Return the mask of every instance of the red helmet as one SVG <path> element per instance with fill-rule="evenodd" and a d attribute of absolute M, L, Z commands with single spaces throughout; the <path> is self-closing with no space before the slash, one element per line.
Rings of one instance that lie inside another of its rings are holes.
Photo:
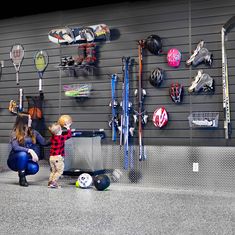
<path fill-rule="evenodd" d="M 167 54 L 167 57 L 168 65 L 172 67 L 179 67 L 181 59 L 181 54 L 179 50 L 175 48 L 173 48 L 169 50 Z"/>
<path fill-rule="evenodd" d="M 164 126 L 168 123 L 168 115 L 166 109 L 163 107 L 156 109 L 153 115 L 153 123 L 155 126 L 160 128 Z"/>

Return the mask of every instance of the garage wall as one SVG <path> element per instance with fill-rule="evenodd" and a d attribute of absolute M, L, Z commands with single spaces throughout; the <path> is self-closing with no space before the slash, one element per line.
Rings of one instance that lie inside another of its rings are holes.
<path fill-rule="evenodd" d="M 33 57 L 37 50 L 42 49 L 47 50 L 50 57 L 50 62 L 43 79 L 43 89 L 45 97 L 44 112 L 46 124 L 56 121 L 60 114 L 70 114 L 74 121 L 73 127 L 84 130 L 104 129 L 107 137 L 104 143 L 111 144 L 111 131 L 108 125 L 111 112 L 109 105 L 111 94 L 110 74 L 115 73 L 119 75 L 118 91 L 119 101 L 121 100 L 121 81 L 122 75 L 121 56 L 130 56 L 138 61 L 137 40 L 145 38 L 151 34 L 157 34 L 163 38 L 163 55 L 155 56 L 145 51 L 144 60 L 144 76 L 143 86 L 147 92 L 147 96 L 145 100 L 145 107 L 149 115 L 149 122 L 144 128 L 144 141 L 146 145 L 175 145 L 198 146 L 235 146 L 234 133 L 228 142 L 224 138 L 222 101 L 221 68 L 221 46 L 220 33 L 221 27 L 235 12 L 235 3 L 231 0 L 222 1 L 214 0 L 201 1 L 187 0 L 172 1 L 127 2 L 87 8 L 7 19 L 0 21 L 0 60 L 4 61 L 0 83 L 0 142 L 7 143 L 9 139 L 9 134 L 16 117 L 8 112 L 8 104 L 11 99 L 17 100 L 18 89 L 23 87 L 25 95 L 38 95 L 38 76 L 33 64 Z M 105 22 L 111 29 L 111 41 L 107 43 L 99 43 L 97 49 L 98 64 L 94 72 L 88 75 L 80 74 L 76 76 L 60 71 L 56 68 L 62 55 L 75 55 L 77 50 L 75 45 L 59 47 L 48 40 L 47 34 L 52 29 L 72 25 L 91 25 Z M 198 43 L 202 38 L 205 42 L 207 48 L 214 54 L 214 62 L 211 68 L 201 65 L 196 68 L 186 67 L 185 62 Z M 215 129 L 193 129 L 189 127 L 189 123 L 187 118 L 190 113 L 200 111 L 219 112 L 219 127 Z M 213 77 L 215 82 L 215 94 L 205 94 L 191 95 L 186 92 L 199 68 Z M 233 124 L 235 108 L 235 84 L 234 79 L 235 73 L 234 66 L 235 34 L 233 30 L 229 35 L 228 48 L 229 77 L 231 106 L 231 118 Z M 81 102 L 64 96 L 63 84 L 78 84 L 80 83 L 88 83 L 92 85 L 93 89 L 91 97 Z M 20 86 L 15 85 L 15 70 L 9 56 L 11 47 L 14 43 L 23 45 L 25 50 L 25 57 L 20 72 Z M 164 129 L 156 129 L 151 121 L 154 110 L 164 105 L 169 114 L 169 122 Z M 177 105 L 172 102 L 169 96 L 170 83 L 178 81 L 185 86 L 185 94 L 182 104 Z M 166 78 L 160 88 L 153 88 L 148 81 L 150 71 L 159 66 L 166 71 Z M 172 46 L 182 51 L 182 61 L 179 68 L 168 67 L 166 60 L 166 53 Z M 135 107 L 136 103 L 133 93 L 137 86 L 136 73 L 131 73 L 131 98 Z M 137 133 L 134 138 L 137 144 Z M 27 104 L 25 100 L 25 107 L 27 110 Z"/>

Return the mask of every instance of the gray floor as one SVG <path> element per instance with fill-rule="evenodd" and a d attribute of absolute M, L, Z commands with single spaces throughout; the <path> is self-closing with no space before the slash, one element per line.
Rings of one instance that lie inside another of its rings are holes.
<path fill-rule="evenodd" d="M 28 188 L 17 186 L 17 173 L 9 171 L 0 173 L 0 184 L 1 188 L 0 195 L 0 235 L 15 234 L 39 234 L 45 235 L 48 234 L 56 235 L 63 234 L 67 235 L 80 234 L 90 235 L 94 234 L 99 235 L 125 234 L 178 235 L 190 234 L 201 235 L 231 235 L 235 234 L 235 194 L 231 193 L 217 192 L 186 191 L 169 189 L 140 188 L 130 185 L 123 185 L 116 183 L 112 183 L 108 191 L 101 192 L 97 191 L 93 188 L 89 189 L 79 189 L 74 186 L 75 179 L 66 177 L 61 180 L 62 189 L 47 189 L 47 180 L 49 173 L 49 169 L 45 164 L 37 175 L 28 177 L 30 185 Z"/>

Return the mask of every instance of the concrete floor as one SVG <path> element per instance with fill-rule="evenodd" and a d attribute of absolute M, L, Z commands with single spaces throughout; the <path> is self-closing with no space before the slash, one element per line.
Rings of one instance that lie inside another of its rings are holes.
<path fill-rule="evenodd" d="M 14 234 L 15 235 L 31 235 L 35 234 L 40 235 L 74 235 L 72 234 L 97 235 L 127 234 L 140 235 L 214 235 L 235 235 L 235 194 L 231 193 L 201 191 L 145 188 L 138 188 L 137 185 L 123 185 L 116 183 L 112 183 L 108 190 L 101 192 L 94 189 L 96 188 L 84 189 L 79 189 L 74 186 L 75 178 L 64 177 L 61 181 L 62 189 L 47 189 L 47 181 L 49 173 L 49 167 L 44 165 L 40 169 L 37 175 L 28 177 L 30 186 L 26 188 L 18 186 L 18 182 L 17 173 L 10 171 L 0 173 L 0 235 Z"/>

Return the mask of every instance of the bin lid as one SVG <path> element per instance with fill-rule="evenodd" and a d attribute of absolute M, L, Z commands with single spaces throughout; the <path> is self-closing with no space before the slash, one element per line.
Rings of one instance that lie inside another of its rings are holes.
<path fill-rule="evenodd" d="M 105 139 L 105 132 L 102 130 L 78 130 L 74 129 L 76 130 L 72 130 L 72 137 L 93 137 L 100 136 L 102 140 L 104 137 Z"/>

